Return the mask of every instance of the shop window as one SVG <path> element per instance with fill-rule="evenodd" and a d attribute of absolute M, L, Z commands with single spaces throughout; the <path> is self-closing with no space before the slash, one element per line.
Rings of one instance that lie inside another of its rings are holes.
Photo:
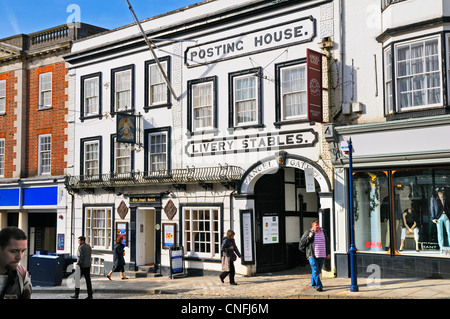
<path fill-rule="evenodd" d="M 90 244 L 92 248 L 99 249 L 111 249 L 112 233 L 112 207 L 85 207 L 85 230 L 86 242 Z"/>
<path fill-rule="evenodd" d="M 390 249 L 401 254 L 410 254 L 424 256 L 449 256 L 450 232 L 450 223 L 448 219 L 450 212 L 450 168 L 446 169 L 427 169 L 355 172 L 354 177 L 354 190 L 353 194 L 354 204 L 355 234 L 355 243 L 358 250 L 364 252 L 385 252 Z"/>
<path fill-rule="evenodd" d="M 368 251 L 383 252 L 389 249 L 390 242 L 389 235 L 389 203 L 388 180 L 387 173 L 383 171 L 372 171 L 368 172 L 359 172 L 354 174 L 354 193 L 353 197 L 354 203 L 355 239 L 356 248 L 360 251 Z"/>
<path fill-rule="evenodd" d="M 186 253 L 191 256 L 209 258 L 220 256 L 221 242 L 219 226 L 220 211 L 220 207 L 186 207 L 183 212 L 184 214 L 184 221 L 183 225 L 184 233 L 184 247 L 186 247 Z"/>
<path fill-rule="evenodd" d="M 450 214 L 450 168 L 447 170 L 419 170 L 395 171 L 393 174 L 393 181 L 395 201 L 395 221 L 396 249 L 403 248 L 402 253 L 418 252 L 425 255 L 447 255 L 447 251 L 450 243 L 450 222 L 447 221 Z M 442 204 L 440 197 L 443 198 L 444 203 Z"/>

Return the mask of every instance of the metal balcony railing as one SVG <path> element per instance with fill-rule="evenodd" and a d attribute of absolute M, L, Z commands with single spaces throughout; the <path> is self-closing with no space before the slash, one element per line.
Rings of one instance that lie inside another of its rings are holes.
<path fill-rule="evenodd" d="M 92 176 L 66 176 L 66 188 L 72 190 L 82 189 L 103 188 L 125 187 L 132 186 L 155 185 L 170 185 L 191 184 L 222 183 L 235 183 L 240 180 L 244 172 L 242 168 L 235 166 L 227 166 L 205 167 L 167 170 L 162 170 L 151 172 L 137 172 L 123 173 L 119 174 L 114 172 L 110 173 Z"/>

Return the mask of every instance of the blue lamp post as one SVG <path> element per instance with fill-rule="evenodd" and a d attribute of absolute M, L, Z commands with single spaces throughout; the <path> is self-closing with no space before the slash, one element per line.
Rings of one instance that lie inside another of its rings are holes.
<path fill-rule="evenodd" d="M 350 255 L 350 261 L 351 281 L 350 292 L 357 292 L 359 291 L 357 283 L 357 266 L 356 249 L 354 235 L 354 222 L 353 199 L 353 171 L 352 154 L 352 150 L 353 152 L 351 137 L 348 142 L 349 166 L 349 200 L 350 222 L 350 247 L 349 251 Z"/>

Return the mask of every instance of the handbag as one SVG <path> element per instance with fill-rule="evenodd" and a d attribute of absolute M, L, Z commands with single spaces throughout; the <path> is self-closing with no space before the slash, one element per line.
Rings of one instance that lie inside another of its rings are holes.
<path fill-rule="evenodd" d="M 229 257 L 224 253 L 223 252 L 222 259 L 222 271 L 225 272 L 229 272 L 230 270 L 230 257 Z"/>

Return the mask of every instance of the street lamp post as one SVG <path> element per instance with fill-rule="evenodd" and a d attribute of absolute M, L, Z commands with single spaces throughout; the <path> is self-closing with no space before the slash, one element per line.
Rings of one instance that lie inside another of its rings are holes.
<path fill-rule="evenodd" d="M 350 222 L 350 247 L 349 251 L 350 255 L 350 261 L 351 281 L 350 292 L 357 292 L 359 291 L 357 283 L 357 266 L 356 249 L 354 235 L 354 222 L 353 199 L 353 171 L 352 154 L 352 150 L 353 152 L 351 137 L 348 142 L 349 166 L 349 200 Z"/>

